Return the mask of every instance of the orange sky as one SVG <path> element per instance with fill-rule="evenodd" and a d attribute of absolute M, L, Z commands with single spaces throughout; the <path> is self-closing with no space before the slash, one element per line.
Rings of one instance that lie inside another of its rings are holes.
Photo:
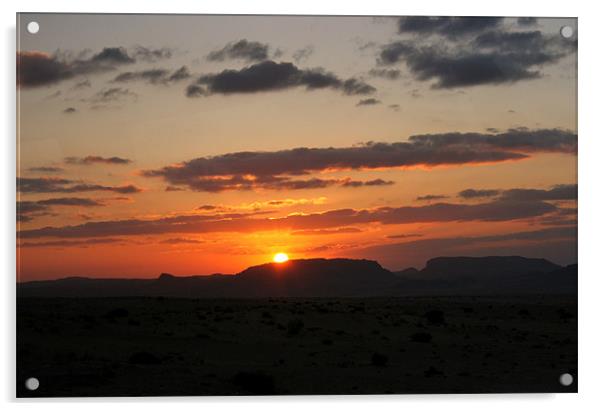
<path fill-rule="evenodd" d="M 520 254 L 566 264 L 576 261 L 576 50 L 554 37 L 568 19 L 541 19 L 526 28 L 513 19 L 489 22 L 469 31 L 460 21 L 438 22 L 420 36 L 396 19 L 306 17 L 148 16 L 39 15 L 21 14 L 19 32 L 18 281 L 76 276 L 109 277 L 154 277 L 163 271 L 181 275 L 239 272 L 248 266 L 269 261 L 276 252 L 287 252 L 291 258 L 344 257 L 377 259 L 386 268 L 422 267 L 426 259 L 442 255 Z M 27 34 L 24 25 L 35 18 L 44 30 L 44 37 Z M 545 61 L 525 65 L 536 51 L 547 56 Z M 496 65 L 489 78 L 486 74 L 490 57 Z M 526 55 L 514 62 L 514 46 Z M 417 63 L 431 58 L 428 70 Z M 435 55 L 427 53 L 437 43 Z M 395 61 L 385 60 L 395 51 Z"/>

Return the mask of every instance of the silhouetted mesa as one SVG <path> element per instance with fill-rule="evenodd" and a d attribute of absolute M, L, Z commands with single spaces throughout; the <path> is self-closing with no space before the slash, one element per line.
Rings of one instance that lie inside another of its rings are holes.
<path fill-rule="evenodd" d="M 577 293 L 577 265 L 562 267 L 545 260 L 513 256 L 501 257 L 440 257 L 429 260 L 423 270 L 411 268 L 395 273 L 383 268 L 376 261 L 344 259 L 316 259 L 292 260 L 282 264 L 272 263 L 251 267 L 235 275 L 218 274 L 180 277 L 163 272 L 157 279 L 97 279 L 73 277 L 58 280 L 25 282 L 17 285 L 17 297 L 93 297 L 152 296 L 206 298 L 318 297 L 352 297 L 428 295 L 563 294 Z"/>

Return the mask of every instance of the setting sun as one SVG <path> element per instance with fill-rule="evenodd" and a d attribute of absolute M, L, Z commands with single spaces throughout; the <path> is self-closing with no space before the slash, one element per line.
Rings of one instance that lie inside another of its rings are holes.
<path fill-rule="evenodd" d="M 279 263 L 283 263 L 289 260 L 289 258 L 287 254 L 283 253 L 278 253 L 274 255 L 273 260 L 274 262 Z"/>

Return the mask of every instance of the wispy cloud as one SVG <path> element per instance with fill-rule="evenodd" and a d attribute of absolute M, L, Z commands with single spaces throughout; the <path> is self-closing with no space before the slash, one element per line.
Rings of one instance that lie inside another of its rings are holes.
<path fill-rule="evenodd" d="M 125 165 L 132 163 L 132 160 L 125 158 L 115 156 L 113 157 L 105 157 L 93 155 L 91 155 L 84 157 L 76 157 L 72 156 L 64 158 L 64 162 L 67 164 L 85 165 L 100 164 Z"/>
<path fill-rule="evenodd" d="M 115 70 L 120 66 L 132 64 L 139 60 L 144 61 L 155 61 L 171 57 L 172 53 L 171 49 L 164 48 L 160 49 L 155 49 L 138 46 L 130 51 L 123 47 L 105 47 L 99 52 L 86 58 L 86 53 L 78 53 L 75 57 L 70 53 L 58 53 L 50 54 L 39 51 L 17 51 L 17 85 L 24 88 L 29 87 L 38 87 L 50 85 L 81 76 L 86 76 Z M 73 88 L 78 89 L 87 88 L 91 85 L 88 78 L 77 83 Z"/>
<path fill-rule="evenodd" d="M 211 52 L 207 56 L 207 60 L 212 61 L 221 61 L 238 59 L 250 62 L 256 62 L 266 60 L 269 55 L 269 45 L 255 41 L 251 41 L 244 39 L 238 41 L 229 43 L 222 48 Z"/>
<path fill-rule="evenodd" d="M 36 217 L 42 216 L 50 214 L 51 209 L 58 206 L 77 207 L 98 207 L 106 205 L 102 202 L 94 199 L 87 198 L 65 197 L 33 201 L 17 201 L 16 210 L 17 208 L 17 221 L 26 222 L 32 221 Z"/>
<path fill-rule="evenodd" d="M 123 83 L 141 81 L 157 85 L 165 85 L 187 79 L 191 77 L 191 74 L 187 66 L 183 66 L 178 69 L 171 71 L 164 69 L 151 69 L 145 70 L 124 72 L 116 76 L 112 81 L 115 83 Z"/>
<path fill-rule="evenodd" d="M 338 185 L 353 187 L 392 184 L 380 179 L 363 182 L 347 179 L 328 179 L 322 178 L 300 179 L 295 177 L 312 173 L 336 170 L 365 170 L 424 166 L 429 167 L 487 163 L 526 159 L 536 153 L 547 153 L 551 152 L 572 154 L 576 152 L 577 139 L 575 134 L 566 130 L 552 129 L 533 130 L 525 129 L 514 129 L 501 133 L 454 133 L 419 135 L 409 137 L 408 141 L 393 143 L 369 143 L 357 146 L 337 148 L 299 148 L 277 151 L 251 152 L 241 152 L 198 158 L 158 169 L 142 171 L 144 176 L 162 178 L 172 186 L 184 186 L 192 190 L 214 192 L 226 190 L 273 189 L 298 189 L 323 188 Z"/>
<path fill-rule="evenodd" d="M 144 220 L 137 219 L 91 222 L 79 225 L 56 227 L 48 227 L 19 231 L 20 238 L 41 238 L 46 237 L 67 238 L 119 236 L 152 235 L 174 233 L 249 232 L 280 230 L 289 230 L 293 231 L 334 229 L 366 224 L 399 225 L 418 223 L 483 221 L 493 222 L 498 221 L 509 221 L 535 218 L 555 213 L 559 210 L 554 204 L 536 200 L 517 201 L 500 199 L 485 203 L 473 204 L 441 203 L 419 206 L 381 207 L 372 209 L 337 209 L 320 213 L 294 214 L 282 217 L 270 218 L 260 217 L 255 213 L 226 213 L 185 215 Z"/>
<path fill-rule="evenodd" d="M 110 186 L 98 184 L 93 184 L 55 177 L 45 177 L 35 178 L 17 177 L 17 191 L 23 193 L 71 193 L 97 191 L 106 191 L 115 192 L 123 194 L 141 193 L 142 189 L 134 185 L 130 184 L 118 186 Z"/>

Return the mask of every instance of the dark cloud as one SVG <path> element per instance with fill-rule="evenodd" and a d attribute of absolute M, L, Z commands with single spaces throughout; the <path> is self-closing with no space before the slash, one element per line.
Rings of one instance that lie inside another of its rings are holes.
<path fill-rule="evenodd" d="M 187 66 L 183 66 L 173 72 L 168 78 L 168 81 L 173 82 L 174 82 L 190 78 L 191 74 Z"/>
<path fill-rule="evenodd" d="M 167 186 L 165 189 L 166 192 L 183 191 L 185 191 L 185 189 L 180 187 L 174 186 Z"/>
<path fill-rule="evenodd" d="M 365 187 L 366 186 L 377 186 L 392 185 L 395 183 L 392 181 L 388 181 L 381 179 L 373 179 L 375 180 L 371 180 L 364 182 Z"/>
<path fill-rule="evenodd" d="M 35 217 L 39 216 L 48 215 L 48 207 L 43 205 L 37 204 L 36 202 L 24 201 L 17 201 L 16 208 L 16 218 L 18 222 L 27 222 L 31 221 Z"/>
<path fill-rule="evenodd" d="M 111 88 L 103 89 L 98 92 L 89 99 L 87 101 L 98 104 L 98 103 L 103 104 L 116 102 L 128 99 L 137 99 L 137 93 L 132 92 L 128 89 L 119 87 L 113 87 Z"/>
<path fill-rule="evenodd" d="M 160 243 L 165 244 L 177 245 L 178 244 L 200 244 L 204 243 L 204 241 L 195 239 L 185 238 L 171 238 L 160 241 Z"/>
<path fill-rule="evenodd" d="M 537 23 L 537 18 L 535 17 L 519 17 L 517 20 L 518 25 L 523 26 L 529 26 L 536 25 Z"/>
<path fill-rule="evenodd" d="M 381 101 L 373 98 L 369 98 L 367 99 L 363 99 L 359 101 L 356 105 L 357 106 L 365 106 L 376 105 L 381 104 Z"/>
<path fill-rule="evenodd" d="M 72 90 L 78 90 L 82 89 L 89 88 L 92 86 L 91 82 L 87 79 L 85 80 L 84 80 L 75 84 L 72 88 Z"/>
<path fill-rule="evenodd" d="M 294 235 L 329 235 L 340 234 L 359 233 L 363 231 L 358 228 L 352 227 L 340 227 L 342 228 L 330 229 L 306 230 L 293 231 L 291 234 Z"/>
<path fill-rule="evenodd" d="M 244 60 L 248 62 L 256 62 L 266 60 L 268 56 L 269 45 L 253 41 L 249 41 L 245 39 L 242 39 L 238 41 L 229 43 L 221 49 L 213 51 L 207 55 L 207 60 L 212 61 L 222 61 L 234 59 Z"/>
<path fill-rule="evenodd" d="M 135 59 L 143 61 L 152 63 L 157 61 L 171 58 L 173 54 L 174 50 L 166 47 L 162 48 L 158 48 L 154 49 L 141 46 L 136 46 L 134 49 L 133 53 L 132 53 Z"/>
<path fill-rule="evenodd" d="M 398 79 L 401 75 L 401 71 L 397 69 L 375 68 L 370 70 L 369 74 L 375 77 L 378 77 L 390 80 L 394 80 Z"/>
<path fill-rule="evenodd" d="M 54 198 L 43 200 L 36 201 L 35 203 L 39 205 L 48 206 L 72 206 L 91 207 L 104 206 L 104 203 L 100 202 L 97 200 L 86 198 L 67 197 L 65 198 Z"/>
<path fill-rule="evenodd" d="M 161 83 L 165 83 L 168 71 L 164 69 L 148 69 L 150 70 L 145 70 L 133 72 L 126 72 L 122 73 L 115 77 L 112 81 L 117 82 L 146 81 L 153 84 Z"/>
<path fill-rule="evenodd" d="M 543 129 L 533 130 L 525 128 L 517 128 L 499 133 L 449 133 L 416 135 L 409 138 L 410 142 L 420 147 L 439 148 L 467 148 L 472 147 L 477 149 L 492 150 L 505 150 L 524 153 L 551 152 L 571 154 L 576 154 L 577 144 L 577 136 L 568 130 L 558 129 Z"/>
<path fill-rule="evenodd" d="M 93 55 L 89 61 L 91 62 L 107 64 L 127 64 L 134 63 L 135 59 L 129 56 L 125 48 L 121 47 L 107 47 L 97 54 Z"/>
<path fill-rule="evenodd" d="M 17 52 L 17 85 L 20 87 L 36 87 L 49 85 L 78 76 L 104 72 L 113 70 L 118 66 L 134 63 L 135 59 L 129 56 L 127 51 L 121 47 L 108 47 L 86 59 L 79 58 L 73 59 L 69 59 L 67 55 L 62 55 L 58 53 L 51 55 L 47 53 L 36 51 L 25 51 Z M 84 81 L 75 86 L 79 86 L 83 87 L 87 86 Z"/>
<path fill-rule="evenodd" d="M 409 234 L 402 234 L 390 235 L 386 236 L 386 238 L 393 239 L 399 239 L 412 238 L 421 237 L 424 235 L 420 234 L 411 233 Z"/>
<path fill-rule="evenodd" d="M 311 178 L 306 180 L 295 180 L 287 178 L 277 177 L 261 177 L 258 185 L 253 184 L 248 188 L 256 188 L 254 187 L 279 190 L 290 190 L 313 189 L 324 188 L 341 184 L 347 184 L 348 180 Z"/>
<path fill-rule="evenodd" d="M 503 199 L 524 201 L 529 200 L 543 201 L 562 200 L 577 200 L 577 184 L 571 184 L 569 185 L 557 185 L 548 190 L 542 189 L 516 189 L 504 190 L 501 196 Z"/>
<path fill-rule="evenodd" d="M 494 53 L 468 53 L 457 55 L 447 54 L 443 51 L 430 48 L 415 48 L 403 42 L 388 44 L 381 52 L 381 61 L 388 65 L 403 59 L 411 72 L 419 81 L 435 80 L 433 88 L 449 88 L 473 86 L 485 84 L 499 84 L 540 77 L 540 73 L 529 69 L 537 63 L 530 63 L 519 56 L 507 56 Z"/>
<path fill-rule="evenodd" d="M 39 52 L 32 52 L 24 51 L 22 52 L 17 52 L 17 85 L 21 87 L 34 87 L 48 85 L 73 77 L 75 74 L 72 68 L 66 63 L 59 61 L 55 58 L 45 53 Z"/>
<path fill-rule="evenodd" d="M 336 186 L 353 188 L 367 186 L 391 185 L 394 182 L 378 179 L 365 181 L 353 180 L 349 178 L 335 179 L 309 178 L 311 179 L 294 179 L 289 177 L 277 176 L 260 176 L 240 175 L 220 178 L 202 178 L 196 179 L 188 184 L 188 188 L 194 191 L 219 192 L 233 190 L 252 190 L 257 189 L 280 190 L 291 190 L 318 189 Z M 177 191 L 172 188 L 168 191 Z"/>
<path fill-rule="evenodd" d="M 67 164 L 87 165 L 98 164 L 126 165 L 132 163 L 132 160 L 126 158 L 116 157 L 106 157 L 89 155 L 85 157 L 66 157 L 63 161 Z"/>
<path fill-rule="evenodd" d="M 473 32 L 474 38 L 456 43 L 452 41 L 442 44 L 437 43 L 427 44 L 419 40 L 403 40 L 390 43 L 382 47 L 378 60 L 380 64 L 389 65 L 403 62 L 416 79 L 422 81 L 434 81 L 433 88 L 445 88 L 466 87 L 487 84 L 496 84 L 509 83 L 541 77 L 540 69 L 546 65 L 551 64 L 576 51 L 576 41 L 564 41 L 558 36 L 547 35 L 539 31 L 507 31 L 500 28 L 486 31 L 478 30 Z M 439 21 L 426 18 L 422 27 L 429 32 L 428 26 Z"/>
<path fill-rule="evenodd" d="M 344 80 L 331 73 L 327 72 L 322 69 L 300 69 L 291 63 L 278 63 L 268 60 L 244 68 L 240 70 L 225 70 L 216 74 L 204 75 L 197 79 L 196 83 L 189 86 L 186 93 L 190 97 L 194 97 L 217 94 L 253 93 L 280 90 L 304 86 L 306 90 L 312 90 L 328 88 L 338 90 L 347 95 L 364 95 L 376 92 L 375 88 L 359 79 L 352 78 Z"/>
<path fill-rule="evenodd" d="M 505 190 L 489 189 L 467 189 L 460 192 L 458 196 L 465 199 L 470 199 L 492 197 L 499 197 L 503 199 L 515 201 L 526 201 L 530 200 L 541 201 L 552 201 L 573 200 L 577 199 L 577 184 L 569 184 L 567 185 L 556 185 L 549 189 L 530 189 L 518 188 Z"/>
<path fill-rule="evenodd" d="M 189 78 L 191 75 L 186 65 L 170 73 L 167 69 L 152 69 L 139 71 L 125 72 L 118 75 L 112 81 L 117 83 L 121 83 L 137 81 L 142 81 L 157 85 L 158 84 L 162 84 L 164 85 Z"/>
<path fill-rule="evenodd" d="M 539 224 L 546 226 L 566 226 L 577 227 L 577 207 L 573 208 L 558 208 L 556 212 L 551 214 L 534 219 L 534 223 Z"/>
<path fill-rule="evenodd" d="M 346 179 L 341 185 L 344 187 L 363 187 L 378 186 L 382 186 L 393 185 L 394 183 L 393 181 L 389 181 L 381 179 L 377 179 L 365 181 L 361 181 Z"/>
<path fill-rule="evenodd" d="M 434 195 L 430 194 L 432 195 L 428 195 L 420 196 L 416 197 L 416 200 L 419 201 L 431 201 L 440 200 L 448 198 L 448 196 L 442 195 Z"/>
<path fill-rule="evenodd" d="M 190 84 L 186 89 L 186 96 L 191 98 L 198 97 L 207 96 L 208 94 L 205 88 L 196 84 Z"/>
<path fill-rule="evenodd" d="M 25 222 L 29 222 L 33 220 L 33 217 L 29 216 L 26 214 L 24 214 L 17 212 L 16 217 L 16 221 L 19 222 L 23 223 Z"/>
<path fill-rule="evenodd" d="M 17 221 L 26 222 L 33 220 L 34 217 L 49 215 L 52 208 L 56 206 L 87 207 L 95 207 L 104 206 L 105 204 L 97 200 L 86 198 L 65 197 L 67 198 L 54 198 L 36 201 L 17 201 Z"/>
<path fill-rule="evenodd" d="M 436 34 L 444 37 L 453 39 L 495 28 L 501 25 L 503 18 L 499 17 L 435 17 L 410 16 L 406 17 L 400 17 L 398 21 L 398 31 L 400 34 L 409 33 L 424 36 L 428 36 Z"/>
<path fill-rule="evenodd" d="M 494 197 L 500 194 L 500 190 L 488 189 L 467 189 L 458 193 L 459 197 L 467 199 L 471 199 L 489 197 Z"/>
<path fill-rule="evenodd" d="M 80 225 L 59 227 L 47 227 L 39 229 L 20 231 L 18 237 L 23 238 L 53 237 L 62 238 L 103 237 L 115 235 L 119 236 L 142 235 L 177 233 L 189 233 L 202 232 L 201 227 L 208 222 L 240 220 L 243 216 L 242 214 L 220 215 L 195 215 L 168 217 L 150 220 L 144 220 L 136 219 L 92 222 L 88 222 Z M 176 228 L 180 225 L 180 229 Z"/>
<path fill-rule="evenodd" d="M 52 166 L 41 166 L 39 167 L 32 167 L 28 169 L 28 170 L 32 172 L 51 173 L 61 172 L 65 170 L 64 169 L 60 167 Z"/>
<path fill-rule="evenodd" d="M 208 211 L 212 211 L 217 209 L 220 207 L 213 205 L 202 205 L 196 208 L 199 210 Z"/>
<path fill-rule="evenodd" d="M 314 47 L 312 46 L 306 46 L 306 47 L 299 49 L 294 52 L 292 56 L 295 62 L 298 63 L 302 62 L 309 58 L 314 52 Z"/>
<path fill-rule="evenodd" d="M 473 44 L 477 49 L 486 50 L 490 50 L 494 52 L 503 53 L 510 57 L 512 53 L 520 53 L 518 57 L 526 59 L 525 65 L 533 65 L 549 63 L 557 60 L 568 52 L 567 45 L 571 43 L 563 42 L 556 37 L 550 37 L 544 34 L 540 31 L 521 31 L 517 32 L 497 31 L 491 31 L 479 35 L 474 39 Z"/>
<path fill-rule="evenodd" d="M 374 93 L 376 90 L 374 87 L 358 79 L 352 78 L 343 81 L 342 85 L 342 89 L 345 95 L 366 95 Z"/>
<path fill-rule="evenodd" d="M 237 232 L 248 232 L 278 230 L 315 230 L 341 228 L 362 224 L 377 223 L 385 225 L 393 225 L 419 223 L 481 221 L 485 222 L 518 220 L 543 216 L 556 212 L 558 208 L 552 204 L 540 201 L 524 201 L 496 200 L 491 202 L 478 204 L 464 204 L 442 203 L 420 206 L 384 207 L 372 209 L 341 209 L 311 214 L 296 214 L 278 218 L 257 218 L 250 214 L 216 214 L 190 215 L 144 220 L 138 219 L 91 222 L 79 225 L 23 230 L 19 232 L 19 238 L 37 238 L 46 237 L 69 238 L 144 235 L 176 233 Z"/>
<path fill-rule="evenodd" d="M 73 107 L 68 107 L 63 110 L 63 113 L 68 114 L 73 114 L 77 112 L 77 109 Z"/>
<path fill-rule="evenodd" d="M 82 192 L 103 191 L 114 192 L 122 194 L 129 194 L 141 192 L 142 190 L 134 185 L 110 186 L 84 183 L 62 178 L 49 177 L 31 178 L 17 177 L 17 191 L 23 193 L 71 193 Z"/>
<path fill-rule="evenodd" d="M 60 240 L 56 241 L 36 242 L 29 242 L 19 243 L 17 247 L 24 248 L 42 247 L 59 248 L 78 247 L 82 248 L 86 248 L 91 245 L 108 244 L 120 243 L 125 242 L 121 239 L 105 238 L 101 238 L 97 239 L 77 240 Z"/>
<path fill-rule="evenodd" d="M 477 133 L 448 133 L 411 136 L 408 141 L 393 143 L 369 143 L 357 146 L 338 148 L 299 148 L 267 152 L 238 152 L 209 157 L 203 157 L 153 170 L 142 171 L 145 177 L 160 177 L 173 186 L 184 186 L 197 191 L 214 191 L 257 188 L 278 189 L 320 188 L 343 183 L 347 180 L 328 180 L 322 179 L 292 180 L 291 177 L 324 171 L 373 169 L 388 168 L 474 164 L 526 159 L 530 154 L 553 152 L 575 154 L 577 141 L 576 135 L 568 131 L 556 129 L 540 130 L 515 129 L 502 133 L 493 134 Z M 347 182 L 348 186 L 356 183 Z"/>

